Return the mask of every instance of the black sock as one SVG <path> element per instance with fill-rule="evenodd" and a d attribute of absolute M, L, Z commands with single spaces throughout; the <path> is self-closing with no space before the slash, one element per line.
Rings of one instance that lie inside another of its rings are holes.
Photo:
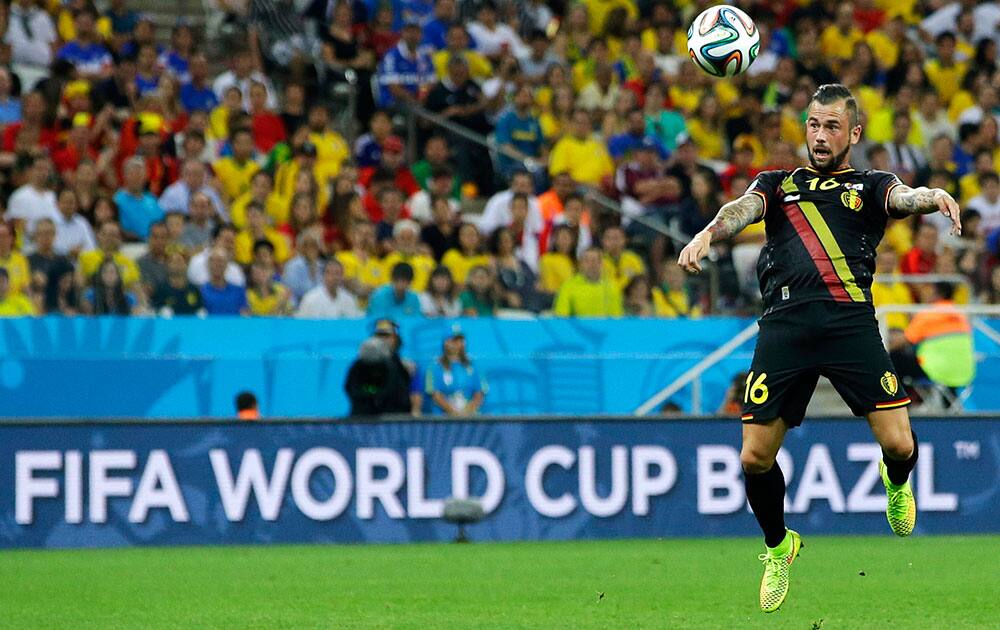
<path fill-rule="evenodd" d="M 905 460 L 898 460 L 890 458 L 883 449 L 883 458 L 887 471 L 887 475 L 892 483 L 898 485 L 905 483 L 914 467 L 918 457 L 918 447 L 917 438 L 911 429 L 911 433 L 913 440 L 913 451 L 910 457 Z"/>
<path fill-rule="evenodd" d="M 746 494 L 753 512 L 764 534 L 765 544 L 769 547 L 775 547 L 781 543 L 786 534 L 784 519 L 784 511 L 785 481 L 779 465 L 775 462 L 771 469 L 763 473 L 751 474 L 744 471 Z"/>

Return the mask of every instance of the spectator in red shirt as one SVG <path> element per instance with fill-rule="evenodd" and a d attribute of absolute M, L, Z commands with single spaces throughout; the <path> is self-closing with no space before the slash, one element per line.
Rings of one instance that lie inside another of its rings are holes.
<path fill-rule="evenodd" d="M 287 134 L 282 117 L 268 108 L 267 103 L 268 92 L 264 84 L 254 81 L 250 87 L 251 119 L 251 129 L 256 149 L 262 154 L 268 154 L 274 146 L 287 138 Z"/>
<path fill-rule="evenodd" d="M 62 177 L 66 177 L 67 173 L 75 171 L 82 160 L 89 159 L 96 162 L 99 158 L 99 154 L 92 144 L 90 126 L 92 119 L 91 115 L 81 112 L 73 116 L 72 126 L 67 134 L 66 141 L 53 155 L 53 162 L 56 169 Z"/>
<path fill-rule="evenodd" d="M 751 140 L 745 136 L 736 138 L 733 144 L 732 161 L 722 172 L 720 176 L 724 194 L 729 198 L 733 197 L 731 184 L 734 177 L 739 174 L 745 175 L 751 181 L 761 170 L 752 166 L 754 155 L 753 144 Z"/>
<path fill-rule="evenodd" d="M 396 136 L 390 136 L 384 140 L 381 160 L 378 166 L 362 168 L 359 172 L 358 182 L 369 191 L 364 200 L 364 204 L 371 220 L 376 223 L 382 220 L 383 211 L 378 197 L 380 184 L 389 183 L 407 199 L 418 191 L 420 187 L 406 163 L 403 140 Z"/>
<path fill-rule="evenodd" d="M 23 96 L 21 104 L 21 120 L 7 126 L 3 132 L 2 149 L 6 152 L 14 152 L 16 148 L 16 142 L 19 135 L 26 132 L 29 136 L 38 134 L 37 142 L 43 149 L 51 151 L 57 145 L 57 134 L 55 129 L 45 124 L 46 103 L 43 95 L 39 92 L 33 91 Z"/>
<path fill-rule="evenodd" d="M 914 244 L 910 251 L 902 258 L 900 265 L 903 274 L 923 274 L 932 272 L 935 267 L 937 258 L 936 250 L 938 239 L 938 231 L 936 227 L 928 223 L 921 223 L 914 237 Z"/>

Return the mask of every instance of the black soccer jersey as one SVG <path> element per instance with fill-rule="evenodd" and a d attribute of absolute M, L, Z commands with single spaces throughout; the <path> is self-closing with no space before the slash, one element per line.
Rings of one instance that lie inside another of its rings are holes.
<path fill-rule="evenodd" d="M 764 306 L 764 314 L 804 301 L 827 300 L 846 303 L 871 303 L 871 286 L 875 265 L 876 248 L 883 237 L 889 213 L 887 203 L 890 190 L 901 182 L 895 175 L 883 171 L 846 169 L 830 173 L 820 173 L 810 168 L 799 168 L 791 172 L 782 170 L 761 172 L 749 186 L 747 193 L 758 194 L 765 202 L 764 218 L 767 239 L 758 261 L 757 269 Z"/>

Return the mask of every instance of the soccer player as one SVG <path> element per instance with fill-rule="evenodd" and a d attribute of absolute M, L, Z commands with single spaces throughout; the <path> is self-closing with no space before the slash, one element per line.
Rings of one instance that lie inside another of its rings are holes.
<path fill-rule="evenodd" d="M 760 607 L 765 612 L 777 611 L 788 593 L 790 567 L 803 544 L 798 533 L 785 527 L 783 508 L 785 480 L 775 459 L 787 430 L 800 424 L 820 374 L 828 378 L 856 416 L 865 416 L 884 454 L 879 467 L 888 498 L 886 514 L 890 527 L 898 536 L 908 536 L 915 526 L 916 508 L 908 477 L 917 459 L 917 444 L 905 407 L 911 401 L 901 386 L 878 331 L 870 290 L 877 248 L 889 218 L 940 212 L 951 221 L 953 234 L 960 233 L 959 206 L 943 189 L 909 188 L 891 173 L 876 171 L 859 172 L 850 167 L 850 152 L 861 136 L 857 103 L 848 89 L 837 83 L 819 86 L 807 109 L 806 140 L 810 165 L 790 171 L 778 170 L 759 173 L 743 196 L 722 206 L 715 219 L 682 250 L 677 264 L 689 272 L 698 273 L 712 243 L 729 239 L 750 224 L 764 219 L 767 238 L 757 266 L 764 306 L 755 352 L 743 392 L 741 460 L 749 503 L 764 534 L 766 553 L 759 556 L 765 568 L 760 588 Z"/>

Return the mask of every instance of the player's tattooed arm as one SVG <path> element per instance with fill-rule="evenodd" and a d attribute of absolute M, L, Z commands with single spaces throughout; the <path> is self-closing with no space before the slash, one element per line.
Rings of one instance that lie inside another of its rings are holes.
<path fill-rule="evenodd" d="M 760 218 L 764 211 L 764 201 L 758 194 L 746 194 L 723 205 L 716 216 L 708 226 L 693 238 L 689 244 L 681 251 L 678 261 L 679 265 L 688 272 L 697 273 L 702 269 L 699 261 L 708 255 L 711 243 L 730 238 L 736 235 L 747 226 Z"/>
<path fill-rule="evenodd" d="M 958 204 L 946 191 L 937 188 L 931 189 L 924 187 L 912 188 L 905 185 L 896 185 L 890 191 L 888 201 L 888 208 L 906 214 L 926 214 L 940 212 L 952 221 L 952 234 L 961 234 L 960 211 Z"/>

